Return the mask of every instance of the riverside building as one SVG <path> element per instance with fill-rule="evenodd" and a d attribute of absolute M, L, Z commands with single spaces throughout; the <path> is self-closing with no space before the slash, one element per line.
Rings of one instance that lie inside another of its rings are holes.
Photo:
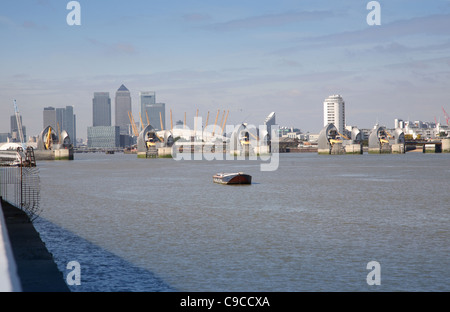
<path fill-rule="evenodd" d="M 345 127 L 345 102 L 341 95 L 332 95 L 325 99 L 323 104 L 324 110 L 324 127 L 330 124 L 334 124 L 334 125 L 340 133 L 344 133 Z"/>

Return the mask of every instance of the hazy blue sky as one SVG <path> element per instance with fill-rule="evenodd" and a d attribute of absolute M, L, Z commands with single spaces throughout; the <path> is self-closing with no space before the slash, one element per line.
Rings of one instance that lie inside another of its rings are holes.
<path fill-rule="evenodd" d="M 14 114 L 13 99 L 17 100 L 28 135 L 36 135 L 43 129 L 42 112 L 45 106 L 63 107 L 73 105 L 77 120 L 77 135 L 86 139 L 87 127 L 92 125 L 92 98 L 94 92 L 109 91 L 114 105 L 114 92 L 123 84 L 132 92 L 133 114 L 138 119 L 138 91 L 156 91 L 157 102 L 166 102 L 167 114 L 172 108 L 175 120 L 182 119 L 186 111 L 191 124 L 197 108 L 205 120 L 208 110 L 214 116 L 218 110 L 230 110 L 228 124 L 236 124 L 245 121 L 259 126 L 270 112 L 276 111 L 279 126 L 295 126 L 305 131 L 318 132 L 323 126 L 323 99 L 332 94 L 341 94 L 346 102 L 346 123 L 367 129 L 377 122 L 392 128 L 395 118 L 434 121 L 435 117 L 444 122 L 442 106 L 450 113 L 450 0 L 381 0 L 381 26 L 369 26 L 365 20 L 369 12 L 366 0 L 337 0 L 217 1 L 213 0 L 155 1 L 81 0 L 81 26 L 69 26 L 66 22 L 68 0 L 4 1 L 0 7 L 0 132 L 9 132 L 9 117 Z"/>

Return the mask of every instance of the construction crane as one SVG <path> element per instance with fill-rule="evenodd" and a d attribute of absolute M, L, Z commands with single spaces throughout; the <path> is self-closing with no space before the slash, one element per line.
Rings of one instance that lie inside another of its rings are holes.
<path fill-rule="evenodd" d="M 25 143 L 24 140 L 23 130 L 20 116 L 18 108 L 16 101 L 15 99 L 14 102 L 15 116 L 16 118 L 18 131 L 20 143 L 21 143 L 24 148 Z"/>
<path fill-rule="evenodd" d="M 444 117 L 445 115 L 447 125 L 449 125 L 450 127 L 450 118 L 446 111 L 445 110 L 443 106 L 442 105 L 442 109 L 444 113 Z"/>

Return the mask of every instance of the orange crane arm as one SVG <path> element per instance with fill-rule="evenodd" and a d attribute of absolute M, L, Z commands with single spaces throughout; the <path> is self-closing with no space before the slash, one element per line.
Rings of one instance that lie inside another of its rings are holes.
<path fill-rule="evenodd" d="M 194 135 L 196 135 L 197 127 L 198 118 L 198 114 L 199 110 L 197 108 L 196 115 L 194 126 Z"/>
<path fill-rule="evenodd" d="M 139 113 L 141 125 L 141 130 L 145 129 L 144 128 L 142 117 L 140 111 Z"/>
<path fill-rule="evenodd" d="M 206 123 L 205 126 L 205 130 L 208 125 L 209 116 L 209 112 L 208 110 Z"/>
<path fill-rule="evenodd" d="M 219 126 L 222 126 L 224 120 L 225 112 L 226 112 L 224 109 L 222 116 Z"/>
<path fill-rule="evenodd" d="M 227 119 L 229 114 L 229 110 L 228 110 L 224 121 L 222 125 L 222 133 L 225 132 L 225 127 Z"/>
<path fill-rule="evenodd" d="M 214 126 L 212 135 L 214 136 L 215 132 L 215 128 L 217 124 L 217 122 L 220 112 L 220 111 L 219 109 L 216 117 Z"/>
<path fill-rule="evenodd" d="M 130 121 L 132 127 L 133 133 L 136 137 L 139 136 L 139 132 L 138 131 L 133 117 L 130 111 L 128 113 Z"/>

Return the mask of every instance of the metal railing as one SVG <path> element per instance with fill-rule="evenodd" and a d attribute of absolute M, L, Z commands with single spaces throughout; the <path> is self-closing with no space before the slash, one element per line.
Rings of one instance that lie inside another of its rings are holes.
<path fill-rule="evenodd" d="M 39 171 L 37 167 L 13 166 L 6 166 L 4 167 L 0 167 L 0 197 L 5 201 L 24 211 L 29 217 L 31 221 L 34 221 L 39 215 L 41 211 L 40 205 L 40 184 Z"/>

